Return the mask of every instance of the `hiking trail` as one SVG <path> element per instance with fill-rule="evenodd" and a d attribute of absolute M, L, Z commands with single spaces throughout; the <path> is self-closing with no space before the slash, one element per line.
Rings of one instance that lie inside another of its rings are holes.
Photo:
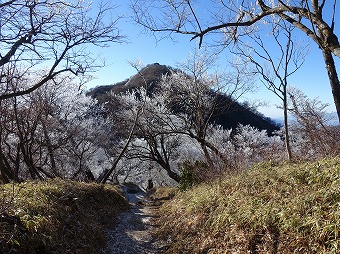
<path fill-rule="evenodd" d="M 117 218 L 118 224 L 114 229 L 108 231 L 108 236 L 109 240 L 106 249 L 101 253 L 106 254 L 151 254 L 162 253 L 167 244 L 166 242 L 156 239 L 152 236 L 152 232 L 158 227 L 152 219 L 156 217 L 156 212 L 159 207 L 149 200 L 146 193 L 137 187 L 133 187 L 121 186 L 122 190 L 130 204 L 130 208 L 126 211 L 120 214 Z"/>

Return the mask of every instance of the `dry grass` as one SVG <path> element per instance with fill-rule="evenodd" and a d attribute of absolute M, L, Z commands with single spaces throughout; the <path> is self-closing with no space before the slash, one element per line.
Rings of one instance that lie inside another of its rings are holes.
<path fill-rule="evenodd" d="M 160 211 L 161 228 L 159 234 L 165 238 L 171 237 L 173 243 L 167 253 L 311 253 L 340 253 L 340 158 L 333 158 L 311 163 L 271 165 L 270 163 L 261 163 L 248 171 L 239 175 L 226 177 L 222 182 L 206 185 L 200 185 L 186 192 L 176 195 L 175 199 L 163 205 Z"/>
<path fill-rule="evenodd" d="M 93 183 L 84 183 L 56 179 L 45 181 L 30 181 L 19 184 L 9 184 L 0 186 L 0 211 L 2 214 L 0 221 L 0 253 L 98 253 L 100 249 L 104 246 L 106 240 L 105 231 L 109 226 L 113 226 L 113 219 L 117 213 L 127 207 L 127 203 L 121 194 L 115 187 L 107 185 L 100 185 Z M 11 220 L 15 220 L 13 224 Z"/>
<path fill-rule="evenodd" d="M 178 189 L 174 187 L 158 187 L 149 191 L 148 194 L 149 197 L 156 202 L 162 203 L 165 201 L 170 200 L 175 196 L 178 191 Z"/>

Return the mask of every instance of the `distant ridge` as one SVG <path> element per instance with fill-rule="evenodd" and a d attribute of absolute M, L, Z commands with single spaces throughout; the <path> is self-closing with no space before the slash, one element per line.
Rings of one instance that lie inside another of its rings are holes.
<path fill-rule="evenodd" d="M 326 113 L 326 117 L 328 120 L 326 125 L 335 126 L 339 125 L 338 117 L 336 112 L 329 112 L 331 113 Z M 284 122 L 284 121 L 283 117 L 276 117 L 271 119 L 280 126 L 283 126 Z M 296 119 L 292 116 L 290 115 L 288 118 L 288 123 L 292 123 L 296 121 Z"/>
<path fill-rule="evenodd" d="M 261 130 L 266 130 L 270 134 L 274 131 L 279 129 L 279 125 L 270 119 L 243 106 L 225 94 L 218 94 L 218 99 L 223 110 L 220 110 L 213 115 L 211 122 L 220 125 L 225 129 L 236 128 L 239 124 L 246 125 L 250 125 Z M 146 82 L 148 85 L 148 90 L 151 94 L 153 90 L 157 85 L 164 74 L 169 74 L 173 71 L 182 71 L 168 66 L 156 63 L 145 66 L 140 72 L 143 75 L 136 74 L 125 80 L 112 85 L 102 86 L 95 87 L 88 92 L 87 95 L 97 99 L 99 103 L 103 103 L 111 99 L 107 94 L 111 92 L 116 93 L 125 92 L 129 90 L 143 86 Z M 223 104 L 228 106 L 223 107 Z"/>

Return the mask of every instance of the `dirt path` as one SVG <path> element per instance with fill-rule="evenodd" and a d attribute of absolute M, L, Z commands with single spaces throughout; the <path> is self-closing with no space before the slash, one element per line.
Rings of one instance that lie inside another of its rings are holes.
<path fill-rule="evenodd" d="M 155 217 L 155 212 L 158 207 L 153 205 L 152 202 L 148 201 L 144 192 L 140 191 L 131 193 L 125 188 L 123 190 L 130 204 L 131 208 L 117 217 L 119 222 L 116 228 L 108 232 L 109 236 L 108 248 L 101 253 L 110 254 L 145 254 L 162 253 L 162 249 L 167 245 L 164 242 L 154 239 L 151 234 L 157 225 L 153 224 L 151 219 Z"/>

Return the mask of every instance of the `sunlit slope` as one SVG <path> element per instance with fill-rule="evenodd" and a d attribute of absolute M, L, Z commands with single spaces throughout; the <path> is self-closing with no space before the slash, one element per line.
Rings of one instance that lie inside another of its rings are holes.
<path fill-rule="evenodd" d="M 208 185 L 201 185 L 179 195 L 172 201 L 163 206 L 161 213 L 162 228 L 160 234 L 165 237 L 171 236 L 173 243 L 168 253 L 340 253 L 340 158 L 333 158 L 311 163 L 271 165 L 270 163 L 263 163 L 246 172 L 236 176 L 229 176 L 218 182 Z"/>
<path fill-rule="evenodd" d="M 0 186 L 0 253 L 99 253 L 100 249 L 106 244 L 106 229 L 114 225 L 114 219 L 116 214 L 127 207 L 127 203 L 118 189 L 109 185 L 101 185 L 93 183 L 85 183 L 55 179 L 45 181 L 29 181 L 18 184 L 8 184 Z"/>

